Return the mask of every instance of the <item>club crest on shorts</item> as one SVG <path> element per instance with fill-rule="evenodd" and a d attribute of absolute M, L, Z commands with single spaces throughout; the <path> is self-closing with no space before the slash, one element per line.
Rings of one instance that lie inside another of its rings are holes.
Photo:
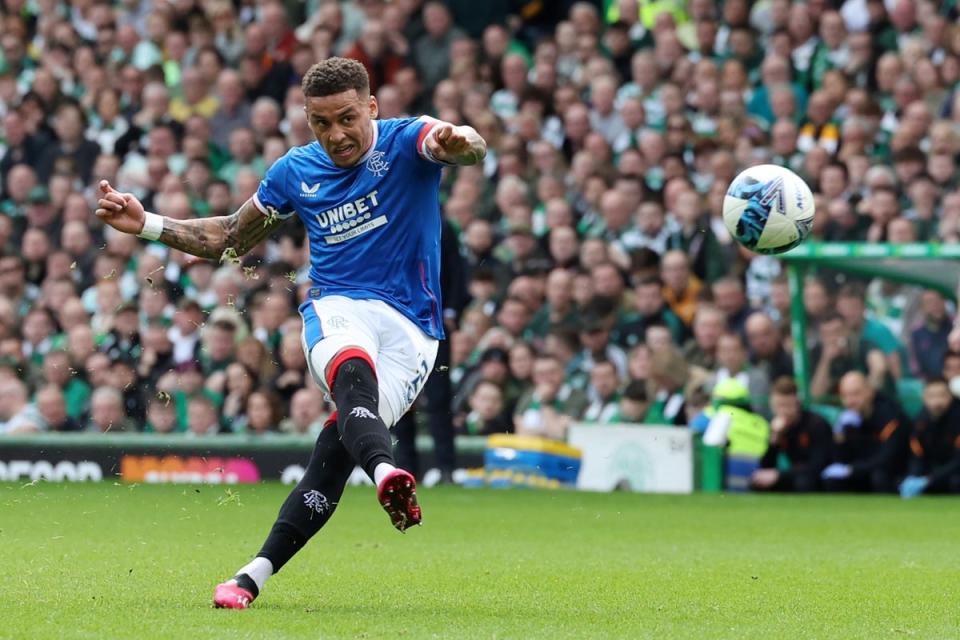
<path fill-rule="evenodd" d="M 361 406 L 359 406 L 352 409 L 350 413 L 351 417 L 359 418 L 372 419 L 376 419 L 375 414 L 368 409 Z"/>
<path fill-rule="evenodd" d="M 389 163 L 383 159 L 385 155 L 385 151 L 374 151 L 371 155 L 366 164 L 367 169 L 373 173 L 377 177 L 382 177 L 385 172 L 389 169 Z"/>
<path fill-rule="evenodd" d="M 304 494 L 304 503 L 307 508 L 311 509 L 317 513 L 322 515 L 328 513 L 330 510 L 330 504 L 326 496 L 316 490 L 310 490 Z"/>
<path fill-rule="evenodd" d="M 326 320 L 326 324 L 329 329 L 339 330 L 343 330 L 349 327 L 349 321 L 345 317 L 341 316 L 332 316 Z"/>

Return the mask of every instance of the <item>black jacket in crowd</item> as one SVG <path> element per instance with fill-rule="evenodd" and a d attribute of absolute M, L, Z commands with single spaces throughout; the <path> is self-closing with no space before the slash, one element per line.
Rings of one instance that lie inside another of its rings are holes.
<path fill-rule="evenodd" d="M 839 461 L 851 465 L 853 478 L 867 476 L 879 470 L 884 471 L 891 477 L 902 475 L 905 470 L 911 426 L 909 420 L 897 403 L 878 394 L 875 398 L 872 412 L 865 418 L 859 427 L 848 427 L 838 436 L 837 451 Z"/>
<path fill-rule="evenodd" d="M 761 468 L 778 468 L 778 462 L 783 455 L 789 463 L 789 469 L 781 470 L 778 484 L 784 489 L 791 489 L 799 491 L 810 491 L 818 489 L 821 471 L 832 461 L 834 451 L 833 432 L 828 422 L 820 415 L 804 409 L 801 413 L 797 422 L 787 427 L 771 445 L 761 461 Z"/>
<path fill-rule="evenodd" d="M 926 409 L 917 417 L 910 441 L 910 458 L 908 468 L 909 476 L 928 476 L 932 487 L 943 485 L 960 486 L 960 400 L 954 399 L 944 414 L 938 418 L 933 418 Z"/>

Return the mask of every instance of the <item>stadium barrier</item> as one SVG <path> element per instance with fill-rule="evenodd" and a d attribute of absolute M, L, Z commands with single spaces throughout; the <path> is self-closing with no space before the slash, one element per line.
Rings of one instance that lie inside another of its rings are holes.
<path fill-rule="evenodd" d="M 229 484 L 275 481 L 291 484 L 298 482 L 314 445 L 314 438 L 293 436 L 257 437 L 242 435 L 224 435 L 206 440 L 180 435 L 114 434 L 49 434 L 0 437 L 0 481 L 31 482 L 40 480 L 54 482 L 113 481 L 144 483 L 198 483 Z M 481 437 L 463 437 L 456 440 L 459 462 L 465 466 L 482 466 L 485 439 Z M 418 437 L 417 442 L 423 468 L 428 470 L 432 464 L 432 443 L 429 437 Z"/>
<path fill-rule="evenodd" d="M 606 426 L 578 423 L 571 427 L 567 444 L 503 434 L 489 437 L 461 436 L 456 439 L 459 466 L 468 469 L 465 484 L 476 486 L 518 486 L 540 488 L 573 488 L 592 491 L 621 490 L 658 493 L 689 493 L 695 490 L 718 491 L 723 490 L 724 458 L 722 450 L 705 446 L 686 428 L 644 426 Z M 19 482 L 55 482 L 116 481 L 135 483 L 189 483 L 234 484 L 276 480 L 289 485 L 299 481 L 315 441 L 312 437 L 225 435 L 203 440 L 185 435 L 51 433 L 0 437 L 0 481 Z M 422 469 L 430 469 L 433 462 L 431 438 L 419 435 L 417 443 Z M 367 477 L 359 470 L 351 480 L 364 483 Z"/>
<path fill-rule="evenodd" d="M 637 425 L 608 426 L 578 422 L 569 428 L 566 444 L 536 437 L 503 434 L 490 436 L 487 440 L 483 468 L 469 469 L 463 483 L 470 487 L 572 489 L 607 492 L 617 490 L 651 493 L 691 494 L 697 486 L 715 492 L 723 489 L 723 450 L 702 445 L 698 436 L 683 428 Z"/>

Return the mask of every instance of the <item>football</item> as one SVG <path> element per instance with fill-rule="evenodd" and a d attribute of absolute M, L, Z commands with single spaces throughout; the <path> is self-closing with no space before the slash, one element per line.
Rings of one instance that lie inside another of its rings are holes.
<path fill-rule="evenodd" d="M 776 254 L 785 252 L 795 247 L 806 238 L 812 227 L 814 215 L 814 201 L 811 189 L 802 178 L 787 168 L 776 165 L 757 165 L 742 171 L 729 186 L 724 199 L 723 210 L 724 223 L 734 238 L 749 250 L 762 254 Z"/>

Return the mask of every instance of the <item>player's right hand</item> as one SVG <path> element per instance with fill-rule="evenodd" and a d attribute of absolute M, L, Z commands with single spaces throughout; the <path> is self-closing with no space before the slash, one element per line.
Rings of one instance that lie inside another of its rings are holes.
<path fill-rule="evenodd" d="M 122 232 L 136 235 L 142 231 L 145 219 L 145 210 L 141 202 L 133 195 L 129 193 L 120 193 L 111 186 L 107 180 L 100 180 L 99 187 L 103 195 L 98 201 L 98 207 L 95 212 L 96 216 L 105 223 Z"/>

